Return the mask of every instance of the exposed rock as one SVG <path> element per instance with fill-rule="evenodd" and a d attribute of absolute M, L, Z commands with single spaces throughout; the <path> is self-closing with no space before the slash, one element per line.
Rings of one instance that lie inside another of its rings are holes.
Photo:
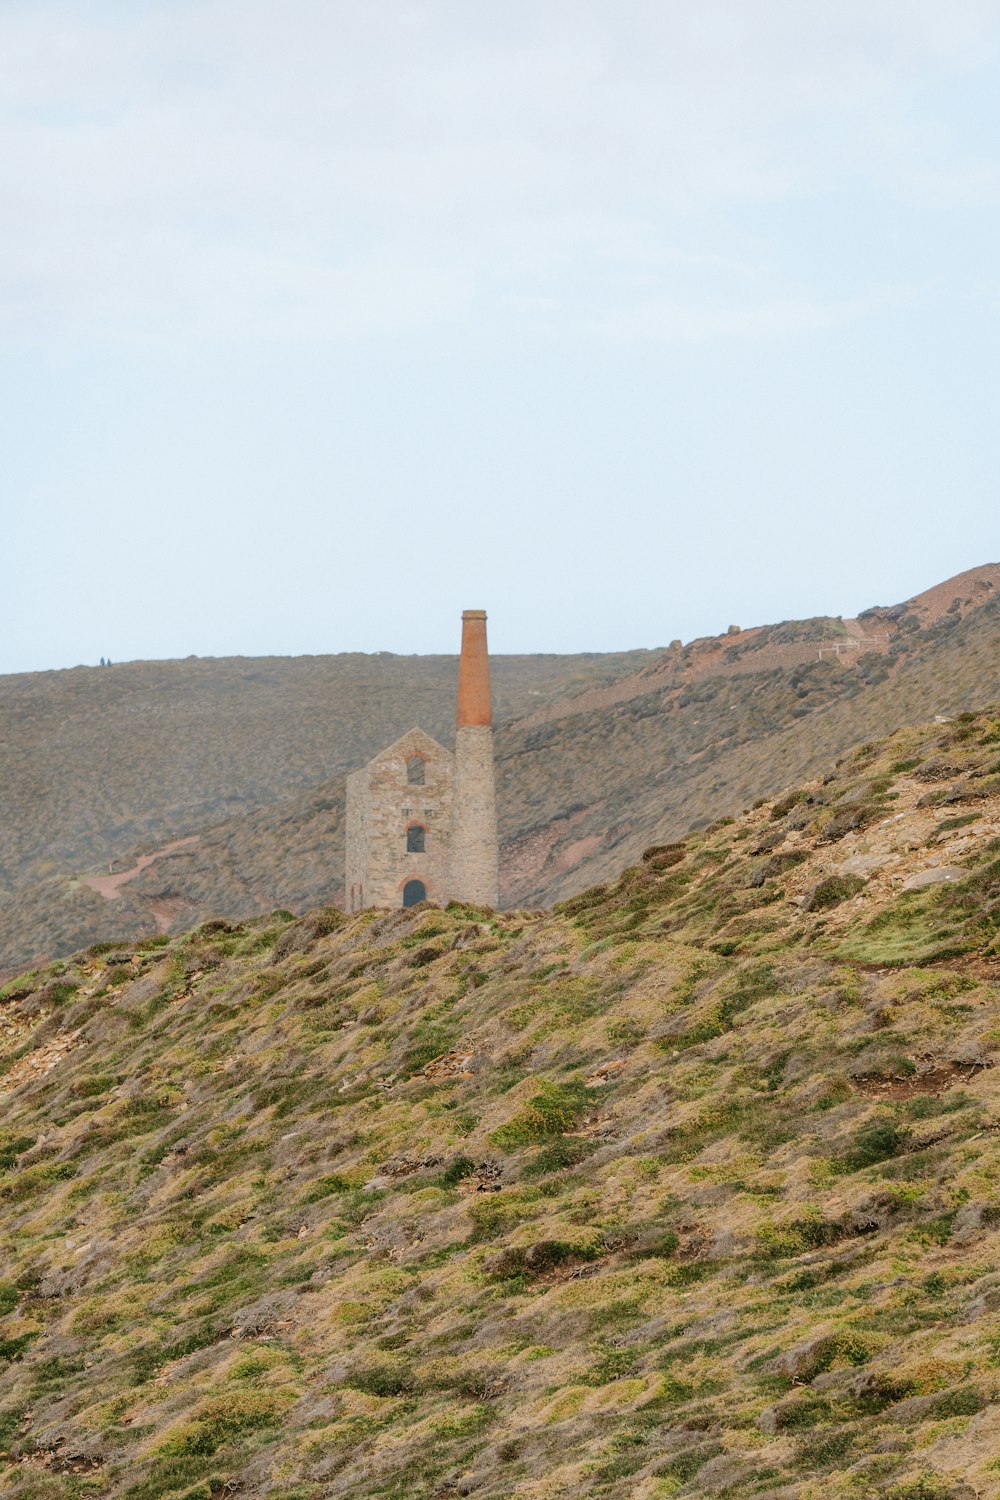
<path fill-rule="evenodd" d="M 902 889 L 906 891 L 922 889 L 931 886 L 968 878 L 969 870 L 960 866 L 942 865 L 920 871 L 909 877 L 903 882 Z"/>

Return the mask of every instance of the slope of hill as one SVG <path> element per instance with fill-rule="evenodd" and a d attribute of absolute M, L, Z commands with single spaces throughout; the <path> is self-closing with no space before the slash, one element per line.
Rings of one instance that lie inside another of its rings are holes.
<path fill-rule="evenodd" d="M 113 1500 L 301 1500 L 481 1496 L 485 1500 L 650 1500 L 685 1495 L 803 1500 L 969 1500 L 1000 1495 L 1000 1069 L 1000 707 L 861 745 L 819 780 L 645 856 L 617 878 L 546 913 L 465 908 L 269 917 L 82 953 L 0 991 L 2 1073 L 0 1484 L 12 1500 L 98 1495 Z"/>
<path fill-rule="evenodd" d="M 324 849 L 329 847 L 330 819 L 323 815 L 342 806 L 344 775 L 417 722 L 446 742 L 453 733 L 456 658 L 379 655 L 145 662 L 0 678 L 0 784 L 4 793 L 0 823 L 0 975 L 40 954 L 65 953 L 107 932 L 109 923 L 138 935 L 192 915 L 192 902 L 172 894 L 152 902 L 123 888 L 111 910 L 98 890 L 80 881 L 134 869 L 140 858 L 219 825 L 233 829 L 231 859 L 257 852 L 255 817 L 263 807 L 278 806 L 272 827 L 287 832 L 290 811 L 318 815 Z M 523 713 L 532 705 L 633 670 L 653 653 L 640 652 L 493 658 L 494 695 L 499 716 Z M 193 903 L 206 883 L 231 911 L 267 909 L 256 872 L 212 871 L 216 837 L 208 841 L 209 871 L 192 890 Z M 313 871 L 312 902 L 333 894 L 342 877 L 342 841 L 333 850 L 337 874 Z M 278 850 L 266 848 L 272 882 L 281 880 Z M 283 904 L 300 903 L 301 884 L 293 879 Z M 298 828 L 300 848 L 309 842 L 304 829 Z"/>
<path fill-rule="evenodd" d="M 242 918 L 279 906 L 297 911 L 342 898 L 344 773 L 416 720 L 447 742 L 454 698 L 453 658 L 350 657 L 278 662 L 170 663 L 61 674 L 35 684 L 48 706 L 36 724 L 8 730 L 7 761 L 22 768 L 7 784 L 14 814 L 5 840 L 24 855 L 8 859 L 8 887 L 0 929 L 0 972 L 115 934 L 178 931 L 217 911 Z M 905 723 L 974 708 L 1000 692 L 1000 565 L 966 573 L 895 608 L 869 610 L 857 621 L 818 619 L 759 628 L 670 649 L 615 657 L 497 659 L 497 760 L 505 904 L 539 904 L 571 894 L 633 859 L 653 839 L 671 839 L 811 773 L 860 737 Z M 115 697 L 114 678 L 134 671 L 138 686 Z M 61 793 L 31 800 L 30 778 Z M 89 717 L 84 707 L 94 691 L 108 698 Z M 38 767 L 32 761 L 50 727 L 53 737 Z M 9 704 L 21 701 L 8 678 Z"/>
<path fill-rule="evenodd" d="M 926 630 L 944 621 L 951 626 L 994 598 L 1000 588 L 1000 564 L 989 564 L 961 573 L 894 607 L 871 607 L 855 619 L 822 617 L 742 630 L 732 626 L 728 635 L 695 640 L 686 649 L 679 642 L 638 667 L 633 673 L 538 706 L 521 721 L 524 728 L 642 697 L 658 688 L 673 693 L 675 698 L 703 677 L 765 672 L 778 668 L 790 669 L 824 660 L 857 664 L 864 655 L 897 654 L 914 630 Z"/>
<path fill-rule="evenodd" d="M 4 789 L 4 817 L 0 826 L 0 892 L 7 893 L 58 868 L 74 871 L 97 868 L 149 841 L 163 843 L 248 809 L 266 804 L 356 766 L 418 721 L 439 738 L 453 734 L 456 657 L 404 657 L 381 653 L 293 658 L 234 658 L 128 663 L 0 678 L 0 782 Z M 651 652 L 612 655 L 496 657 L 493 674 L 498 715 L 506 718 L 587 683 L 634 670 Z"/>
<path fill-rule="evenodd" d="M 721 652 L 735 655 L 732 663 L 719 662 L 720 642 L 694 642 L 671 670 L 664 661 L 630 683 L 655 685 L 620 702 L 571 715 L 562 710 L 543 724 L 515 725 L 504 738 L 499 770 L 502 806 L 517 798 L 523 833 L 510 832 L 504 859 L 507 889 L 512 900 L 532 902 L 560 898 L 635 859 L 646 843 L 675 837 L 815 772 L 857 740 L 928 717 L 972 710 L 1000 694 L 1000 567 L 960 577 L 894 609 L 868 612 L 888 628 L 884 650 L 831 656 L 813 641 L 813 660 L 749 671 L 752 656 L 769 652 L 759 631 L 751 654 L 742 653 L 740 636 Z M 801 635 L 837 623 L 812 621 L 793 627 Z M 772 640 L 793 632 L 783 625 L 768 632 Z"/>

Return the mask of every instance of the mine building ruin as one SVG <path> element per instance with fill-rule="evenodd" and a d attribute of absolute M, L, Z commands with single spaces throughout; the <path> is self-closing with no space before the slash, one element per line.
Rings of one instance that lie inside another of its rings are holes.
<path fill-rule="evenodd" d="M 412 729 L 347 778 L 347 812 L 345 906 L 349 913 L 372 907 L 410 907 L 426 899 L 442 905 L 451 899 L 492 907 L 498 906 L 498 861 L 492 715 L 485 610 L 466 610 L 463 615 L 454 752 L 447 749 L 419 728 Z"/>

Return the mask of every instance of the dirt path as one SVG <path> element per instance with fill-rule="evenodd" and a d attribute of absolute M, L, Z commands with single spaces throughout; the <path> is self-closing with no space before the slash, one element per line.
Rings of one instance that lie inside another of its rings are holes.
<path fill-rule="evenodd" d="M 136 877 L 143 870 L 163 857 L 178 849 L 198 842 L 199 835 L 192 835 L 173 841 L 159 850 L 147 855 L 140 856 L 134 866 L 123 872 L 102 876 L 82 877 L 82 883 L 88 886 L 109 901 L 119 899 L 121 895 L 121 887 Z"/>

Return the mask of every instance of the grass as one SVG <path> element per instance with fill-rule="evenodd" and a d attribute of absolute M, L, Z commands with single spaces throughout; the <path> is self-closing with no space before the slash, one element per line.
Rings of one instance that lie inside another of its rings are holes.
<path fill-rule="evenodd" d="M 433 1497 L 470 1473 L 483 1500 L 715 1494 L 733 1500 L 772 1490 L 850 1500 L 936 1484 L 989 1492 L 995 1458 L 988 1418 L 1000 1394 L 993 1284 L 999 1232 L 997 1102 L 1000 994 L 985 930 L 998 871 L 989 828 L 996 800 L 960 830 L 966 880 L 910 895 L 873 875 L 859 910 L 849 899 L 810 911 L 801 900 L 858 853 L 922 860 L 939 815 L 918 805 L 921 782 L 899 799 L 903 820 L 827 840 L 825 814 L 859 784 L 883 781 L 890 765 L 949 756 L 956 782 L 994 753 L 977 719 L 966 739 L 941 749 L 950 726 L 927 726 L 875 741 L 774 818 L 772 803 L 654 855 L 554 914 L 439 912 L 327 924 L 272 915 L 223 934 L 211 927 L 148 950 L 114 945 L 124 977 L 104 993 L 107 955 L 84 954 L 20 980 L 5 1077 L 54 1039 L 74 1039 L 51 1069 L 28 1073 L 6 1094 L 0 1152 L 0 1490 L 14 1500 L 95 1494 L 113 1500 L 167 1500 L 269 1489 L 276 1496 Z M 802 857 L 784 871 L 767 928 L 748 926 L 741 896 L 791 837 Z M 860 956 L 905 938 L 918 953 L 941 945 L 946 927 L 974 946 L 960 957 L 884 962 Z M 99 1467 L 61 1474 L 46 1454 L 55 1434 Z M 451 1050 L 476 1056 L 476 1068 L 429 1078 L 418 1068 Z M 60 1005 L 37 1004 L 53 982 L 76 987 Z M 317 993 L 337 1023 L 315 1026 Z"/>
<path fill-rule="evenodd" d="M 544 1141 L 550 1137 L 564 1135 L 574 1127 L 580 1115 L 598 1096 L 597 1091 L 587 1088 L 579 1079 L 565 1083 L 548 1083 L 509 1121 L 494 1132 L 491 1138 L 494 1144 L 508 1151 Z"/>

